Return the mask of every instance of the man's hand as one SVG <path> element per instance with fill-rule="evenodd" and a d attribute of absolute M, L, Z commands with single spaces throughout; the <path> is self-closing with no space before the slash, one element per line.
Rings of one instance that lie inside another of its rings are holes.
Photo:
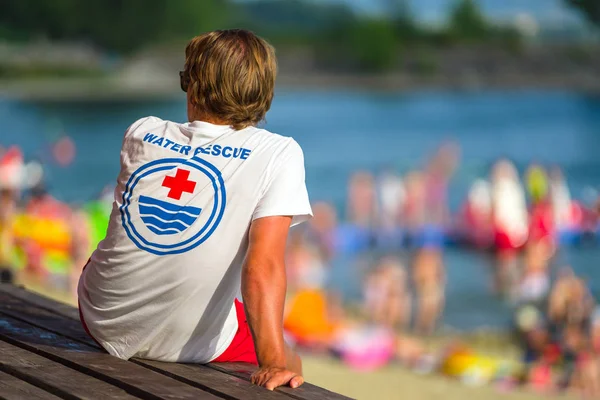
<path fill-rule="evenodd" d="M 256 371 L 251 378 L 251 382 L 256 385 L 262 386 L 271 391 L 278 387 L 288 385 L 292 388 L 297 388 L 303 384 L 304 380 L 302 376 L 298 374 L 285 369 L 286 368 L 274 367 L 264 367 Z"/>

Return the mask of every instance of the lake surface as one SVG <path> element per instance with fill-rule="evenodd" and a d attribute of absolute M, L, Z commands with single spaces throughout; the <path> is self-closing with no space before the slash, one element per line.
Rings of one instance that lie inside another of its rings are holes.
<path fill-rule="evenodd" d="M 449 92 L 431 91 L 396 94 L 361 91 L 316 91 L 284 90 L 278 92 L 266 125 L 267 129 L 296 139 L 304 149 L 309 192 L 312 199 L 332 201 L 343 210 L 348 178 L 353 171 L 364 169 L 375 172 L 390 166 L 403 173 L 421 165 L 442 141 L 455 140 L 462 148 L 462 161 L 450 187 L 450 207 L 457 208 L 474 178 L 487 176 L 490 164 L 500 157 L 510 157 L 522 171 L 531 161 L 559 165 L 564 169 L 574 198 L 587 199 L 592 189 L 600 186 L 600 97 L 565 92 L 535 91 L 489 92 Z M 141 117 L 151 115 L 178 121 L 186 119 L 183 93 L 180 101 L 150 102 L 24 102 L 0 98 L 0 146 L 18 144 L 28 157 L 48 160 L 49 143 L 66 133 L 74 140 L 77 150 L 75 162 L 66 169 L 53 164 L 47 167 L 49 188 L 56 197 L 72 202 L 83 202 L 96 196 L 104 186 L 114 183 L 119 167 L 119 152 L 123 133 L 132 122 Z M 451 249 L 446 255 L 449 281 L 445 323 L 465 329 L 483 325 L 502 326 L 508 318 L 508 306 L 490 296 L 488 289 L 489 261 L 481 255 Z M 569 263 L 590 280 L 594 291 L 600 291 L 600 251 L 594 247 L 566 250 L 559 258 L 562 264 Z M 356 295 L 358 284 L 351 267 L 335 266 L 333 279 L 349 296 Z"/>

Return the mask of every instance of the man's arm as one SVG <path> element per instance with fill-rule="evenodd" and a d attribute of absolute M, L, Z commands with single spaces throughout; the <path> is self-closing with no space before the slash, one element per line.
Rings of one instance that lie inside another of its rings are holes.
<path fill-rule="evenodd" d="M 284 260 L 287 237 L 292 218 L 284 216 L 275 216 L 256 219 L 250 227 L 249 246 L 242 270 L 242 294 L 249 324 L 255 345 L 260 369 L 252 377 L 252 382 L 271 390 L 284 385 L 288 385 L 294 388 L 300 386 L 303 382 L 300 358 L 285 345 L 283 334 L 283 315 L 287 281 Z"/>

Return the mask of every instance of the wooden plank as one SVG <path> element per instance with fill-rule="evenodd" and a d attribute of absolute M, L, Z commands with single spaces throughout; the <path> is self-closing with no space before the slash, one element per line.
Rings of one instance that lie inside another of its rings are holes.
<path fill-rule="evenodd" d="M 263 388 L 250 384 L 247 380 L 231 375 L 222 372 L 203 365 L 172 363 L 166 363 L 154 361 L 134 359 L 134 362 L 181 381 L 208 391 L 234 399 L 255 400 L 265 399 L 266 400 L 280 400 L 288 398 L 280 393 L 269 391 Z"/>
<path fill-rule="evenodd" d="M 200 365 L 165 363 L 137 359 L 133 360 L 138 364 L 211 393 L 229 398 L 260 399 L 282 399 L 282 395 L 267 390 L 250 384 L 246 380 Z M 32 305 L 0 291 L 0 313 L 31 324 L 90 346 L 97 347 L 96 343 L 84 332 L 79 321 L 68 319 Z"/>
<path fill-rule="evenodd" d="M 346 400 L 351 398 L 349 398 L 322 388 L 308 383 L 304 383 L 300 388 L 293 389 L 289 387 L 281 387 L 276 390 L 279 392 L 285 394 L 290 397 L 300 400 Z M 250 380 L 250 377 L 257 367 L 250 364 L 242 363 L 214 363 L 207 365 L 211 368 L 246 380 Z"/>
<path fill-rule="evenodd" d="M 123 389 L 129 393 L 145 399 L 201 399 L 214 400 L 219 398 L 212 394 L 149 370 L 133 363 L 116 358 L 95 348 L 55 334 L 8 316 L 0 316 L 0 339 L 19 347 L 36 353 L 44 357 Z"/>
<path fill-rule="evenodd" d="M 16 377 L 0 371 L 0 399 L 7 400 L 21 400 L 25 399 L 38 400 L 60 400 L 60 398 L 26 382 Z"/>
<path fill-rule="evenodd" d="M 26 382 L 66 399 L 92 399 L 105 398 L 126 400 L 138 398 L 128 394 L 124 390 L 69 368 L 28 351 L 0 340 L 0 353 L 2 357 L 0 361 L 0 369 Z"/>
<path fill-rule="evenodd" d="M 8 284 L 0 284 L 0 292 L 3 292 L 28 302 L 39 307 L 60 315 L 73 319 L 79 320 L 79 314 L 77 308 L 68 305 L 39 295 L 35 293 L 14 285 Z"/>
<path fill-rule="evenodd" d="M 96 346 L 92 339 L 84 332 L 79 321 L 79 317 L 76 309 L 19 288 L 13 287 L 6 291 L 5 285 L 0 285 L 0 312 L 7 312 L 2 305 L 3 301 L 15 307 L 19 307 L 19 318 L 27 318 L 27 322 L 37 324 L 43 321 L 44 325 L 38 325 L 54 332 L 86 344 Z M 323 399 L 328 400 L 341 400 L 349 398 L 310 384 L 306 383 L 301 387 L 296 389 L 286 388 L 278 388 L 277 392 L 299 400 Z M 212 369 L 248 382 L 255 369 L 252 365 L 240 363 L 216 363 L 205 366 Z M 185 368 L 174 367 L 170 372 L 165 364 L 160 370 L 168 376 L 179 376 L 182 381 L 190 382 L 194 376 L 189 369 Z M 50 325 L 46 319 L 52 314 L 56 314 L 78 320 L 75 322 L 62 319 L 59 325 L 55 322 Z M 47 310 L 44 318 L 41 314 L 45 312 L 35 308 L 23 308 L 26 304 L 8 299 L 13 296 L 24 302 L 38 306 Z M 145 360 L 136 360 L 137 363 L 156 370 L 157 365 Z M 203 384 L 199 376 L 195 382 L 198 386 Z M 11 294 L 7 297 L 2 296 L 2 292 Z M 221 393 L 225 395 L 231 393 Z"/>
<path fill-rule="evenodd" d="M 0 313 L 28 323 L 74 340 L 98 349 L 101 349 L 92 338 L 85 332 L 79 319 L 75 320 L 52 312 L 45 308 L 40 308 L 32 304 L 21 299 L 0 291 Z"/>

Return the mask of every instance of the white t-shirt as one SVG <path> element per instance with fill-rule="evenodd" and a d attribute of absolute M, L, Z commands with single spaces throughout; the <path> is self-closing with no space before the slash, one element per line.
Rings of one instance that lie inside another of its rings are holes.
<path fill-rule="evenodd" d="M 94 252 L 80 279 L 78 293 L 82 314 L 92 335 L 110 354 L 125 359 L 135 356 L 156 360 L 204 363 L 213 360 L 225 351 L 232 341 L 238 327 L 233 300 L 240 297 L 242 263 L 248 247 L 249 226 L 254 219 L 270 216 L 293 216 L 292 226 L 307 220 L 312 214 L 305 183 L 303 152 L 295 140 L 252 127 L 237 131 L 227 126 L 218 126 L 198 121 L 182 124 L 149 117 L 134 123 L 125 133 L 121 154 L 121 164 L 107 236 Z"/>

